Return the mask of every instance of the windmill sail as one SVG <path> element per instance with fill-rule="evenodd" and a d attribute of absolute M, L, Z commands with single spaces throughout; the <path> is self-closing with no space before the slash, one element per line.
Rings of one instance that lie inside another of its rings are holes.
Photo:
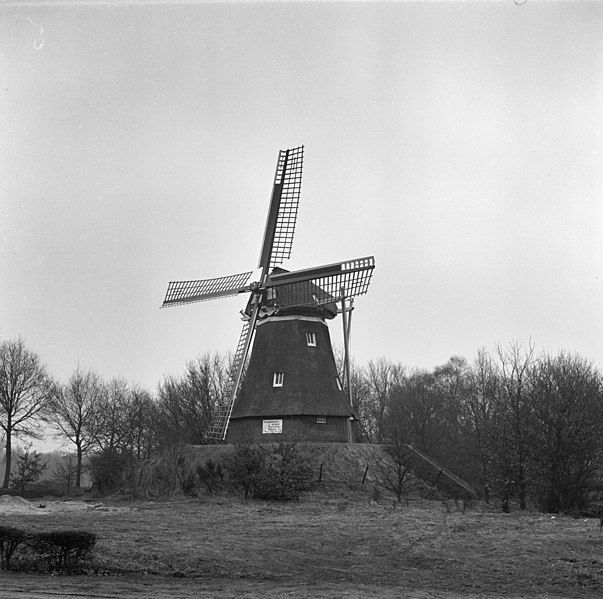
<path fill-rule="evenodd" d="M 224 402 L 216 407 L 212 415 L 212 421 L 206 437 L 214 440 L 221 441 L 225 440 L 228 426 L 232 410 L 251 343 L 259 309 L 259 303 L 256 303 L 254 310 L 250 318 L 245 319 L 242 330 L 232 363 L 227 384 L 224 393 Z"/>
<path fill-rule="evenodd" d="M 300 194 L 303 163 L 303 146 L 297 148 L 280 151 L 278 159 L 272 194 L 260 256 L 259 267 L 266 271 L 281 264 L 290 257 L 298 210 Z"/>
<path fill-rule="evenodd" d="M 169 283 L 165 298 L 161 308 L 166 307 L 208 300 L 235 295 L 249 290 L 247 283 L 253 271 L 217 278 L 200 280 L 184 281 L 173 281 Z"/>
<path fill-rule="evenodd" d="M 338 301 L 343 293 L 347 299 L 366 293 L 371 279 L 374 266 L 374 257 L 365 257 L 350 261 L 317 267 L 293 272 L 273 273 L 266 282 L 266 287 L 276 287 L 277 302 L 280 307 L 313 305 L 321 305 Z"/>

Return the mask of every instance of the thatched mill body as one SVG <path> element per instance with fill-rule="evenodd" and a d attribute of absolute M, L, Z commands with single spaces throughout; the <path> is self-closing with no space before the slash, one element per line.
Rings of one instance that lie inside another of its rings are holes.
<path fill-rule="evenodd" d="M 351 303 L 354 297 L 366 293 L 374 267 L 374 258 L 368 257 L 291 272 L 278 267 L 290 256 L 300 197 L 304 146 L 280 151 L 259 262 L 259 280 L 249 283 L 253 271 L 212 279 L 170 282 L 162 308 L 244 293 L 251 294 L 243 315 L 243 328 L 235 354 L 224 401 L 215 411 L 208 435 L 208 439 L 233 441 L 250 440 L 258 442 L 291 441 L 350 442 L 354 440 L 353 425 L 355 418 L 350 396 L 343 388 L 349 388 L 349 351 L 348 344 Z M 344 373 L 338 373 L 326 321 L 335 317 L 338 313 L 342 314 L 344 335 Z"/>

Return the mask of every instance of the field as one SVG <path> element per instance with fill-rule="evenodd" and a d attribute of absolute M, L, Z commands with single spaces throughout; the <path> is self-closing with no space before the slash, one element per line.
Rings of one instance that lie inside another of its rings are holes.
<path fill-rule="evenodd" d="M 292 503 L 248 501 L 229 495 L 160 501 L 64 502 L 28 503 L 17 498 L 0 498 L 0 518 L 3 524 L 34 529 L 79 528 L 98 534 L 98 550 L 87 575 L 71 577 L 3 572 L 0 581 L 0 597 L 46 598 L 50 596 L 143 598 L 148 597 L 294 597 L 368 597 L 429 599 L 471 597 L 603 597 L 603 539 L 598 520 L 515 512 L 507 514 L 477 505 L 463 512 L 454 502 L 420 501 L 394 507 L 391 501 L 376 504 L 360 491 L 328 484 Z"/>

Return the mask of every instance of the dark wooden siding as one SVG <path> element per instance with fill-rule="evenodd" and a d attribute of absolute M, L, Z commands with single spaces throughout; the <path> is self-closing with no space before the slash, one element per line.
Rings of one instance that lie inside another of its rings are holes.
<path fill-rule="evenodd" d="M 349 418 L 337 416 L 326 417 L 326 424 L 317 424 L 317 416 L 302 416 L 296 417 L 282 416 L 283 426 L 281 434 L 263 434 L 263 418 L 243 418 L 232 420 L 229 426 L 227 440 L 230 444 L 244 441 L 259 442 L 276 442 L 280 441 L 295 442 L 348 442 L 348 426 Z"/>
<path fill-rule="evenodd" d="M 257 329 L 246 376 L 233 409 L 232 419 L 251 417 L 266 418 L 287 416 L 316 415 L 349 417 L 352 412 L 344 392 L 340 391 L 337 384 L 337 372 L 328 328 L 324 322 L 318 320 L 286 319 L 273 318 L 259 325 Z M 282 387 L 273 387 L 273 376 L 275 372 L 284 372 L 284 382 Z M 316 347 L 307 346 L 306 332 L 315 332 L 317 342 Z"/>

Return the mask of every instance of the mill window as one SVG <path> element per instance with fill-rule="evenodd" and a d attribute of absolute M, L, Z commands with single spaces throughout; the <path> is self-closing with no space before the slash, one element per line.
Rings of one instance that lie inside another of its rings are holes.
<path fill-rule="evenodd" d="M 318 416 L 317 419 L 317 423 L 320 424 L 326 424 L 326 417 L 324 416 Z"/>
<path fill-rule="evenodd" d="M 307 345 L 312 347 L 316 347 L 317 344 L 316 339 L 316 333 L 314 332 L 306 332 L 306 339 Z"/>
<path fill-rule="evenodd" d="M 281 387 L 283 386 L 284 378 L 284 372 L 274 372 L 273 375 L 273 387 Z"/>

